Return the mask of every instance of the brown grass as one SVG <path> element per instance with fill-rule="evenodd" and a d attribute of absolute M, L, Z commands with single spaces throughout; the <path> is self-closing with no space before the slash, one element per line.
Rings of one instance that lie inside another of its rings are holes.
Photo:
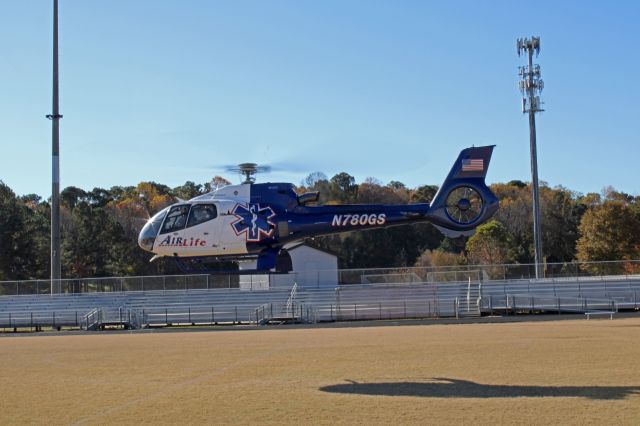
<path fill-rule="evenodd" d="M 42 336 L 0 339 L 2 370 L 0 374 L 0 424 L 31 423 L 45 424 L 165 423 L 370 424 L 508 424 L 640 424 L 640 318 L 521 323 L 308 329 L 244 331 Z"/>

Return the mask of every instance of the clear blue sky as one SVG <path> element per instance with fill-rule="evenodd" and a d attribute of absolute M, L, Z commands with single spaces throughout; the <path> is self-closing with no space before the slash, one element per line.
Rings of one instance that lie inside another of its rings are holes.
<path fill-rule="evenodd" d="M 489 173 L 488 181 L 530 180 L 528 122 L 520 111 L 517 68 L 525 60 L 516 56 L 515 38 L 540 34 L 543 44 L 539 59 L 545 83 L 545 111 L 538 119 L 539 177 L 553 186 L 562 185 L 582 193 L 599 191 L 607 184 L 635 195 L 640 194 L 640 153 L 638 131 L 640 119 L 640 2 L 541 1 L 526 15 L 525 2 L 441 1 L 199 1 L 121 0 L 101 1 L 60 0 L 61 185 L 88 188 L 135 184 L 146 179 L 176 187 L 188 180 L 203 183 L 218 173 L 209 167 L 249 161 L 294 163 L 293 173 L 273 173 L 260 180 L 300 182 L 310 171 L 321 171 L 330 176 L 343 170 L 355 176 L 358 182 L 371 175 L 385 183 L 394 179 L 413 187 L 423 184 L 440 184 L 460 149 L 469 145 L 498 144 Z M 0 178 L 19 194 L 36 193 L 48 198 L 51 190 L 51 126 L 44 116 L 51 112 L 51 1 L 5 1 L 0 16 Z M 236 183 L 240 178 L 227 174 Z"/>

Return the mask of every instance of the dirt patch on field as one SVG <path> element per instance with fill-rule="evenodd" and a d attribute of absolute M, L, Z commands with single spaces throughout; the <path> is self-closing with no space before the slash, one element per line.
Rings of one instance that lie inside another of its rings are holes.
<path fill-rule="evenodd" d="M 640 423 L 640 318 L 497 324 L 466 324 L 393 327 L 340 328 L 210 332 L 44 336 L 0 339 L 2 406 L 0 423 L 90 424 L 95 423 L 253 423 L 286 424 L 321 423 L 448 424 L 452 423 L 567 424 Z"/>

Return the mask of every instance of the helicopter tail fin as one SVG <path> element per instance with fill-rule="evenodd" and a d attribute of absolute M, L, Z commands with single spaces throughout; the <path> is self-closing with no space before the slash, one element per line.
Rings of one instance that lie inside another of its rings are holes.
<path fill-rule="evenodd" d="M 453 165 L 444 183 L 443 187 L 450 181 L 464 179 L 484 179 L 487 173 L 493 150 L 495 145 L 465 148 L 461 151 L 456 161 Z"/>
<path fill-rule="evenodd" d="M 488 146 L 467 148 L 461 151 L 449 174 L 431 202 L 430 208 L 433 224 L 446 235 L 452 237 L 472 234 L 477 226 L 491 218 L 497 210 L 498 206 L 497 198 L 486 185 L 485 180 L 493 150 L 495 145 Z"/>

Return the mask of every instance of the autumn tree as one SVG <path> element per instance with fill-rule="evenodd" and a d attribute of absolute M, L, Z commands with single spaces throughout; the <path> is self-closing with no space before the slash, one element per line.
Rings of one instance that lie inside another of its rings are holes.
<path fill-rule="evenodd" d="M 202 185 L 203 191 L 205 193 L 207 193 L 219 188 L 221 188 L 225 186 L 231 185 L 231 182 L 223 177 L 218 175 L 216 175 L 211 181 L 206 183 Z"/>
<path fill-rule="evenodd" d="M 217 175 L 211 183 L 199 184 L 189 181 L 175 188 L 153 182 L 143 182 L 135 186 L 115 186 L 108 189 L 98 188 L 88 191 L 75 187 L 66 187 L 61 194 L 61 214 L 64 272 L 67 277 L 118 275 L 148 275 L 178 272 L 173 264 L 164 260 L 149 263 L 150 254 L 137 247 L 137 236 L 148 217 L 180 199 L 188 199 L 230 182 Z M 511 262 L 528 263 L 533 262 L 531 190 L 530 184 L 518 180 L 503 184 L 492 184 L 491 188 L 500 200 L 500 207 L 493 221 L 480 226 L 473 238 L 445 238 L 430 222 L 365 231 L 350 232 L 315 238 L 315 244 L 338 254 L 340 268 L 380 267 L 408 265 L 439 266 L 469 263 L 496 263 Z M 562 187 L 551 188 L 543 183 L 540 190 L 544 257 L 549 261 L 594 260 L 620 260 L 640 258 L 640 199 L 607 186 L 600 194 L 592 193 L 581 195 Z M 0 280 L 35 278 L 46 278 L 49 274 L 50 204 L 34 194 L 17 197 L 9 187 L 0 182 Z M 321 193 L 320 204 L 357 203 L 378 204 L 430 203 L 439 188 L 434 185 L 425 185 L 412 190 L 401 182 L 393 181 L 386 184 L 374 178 L 368 178 L 359 185 L 352 176 L 344 172 L 330 178 L 317 171 L 304 179 L 297 192 L 317 191 Z"/>
<path fill-rule="evenodd" d="M 500 206 L 494 218 L 501 223 L 510 237 L 510 242 L 512 246 L 512 250 L 513 260 L 520 263 L 531 263 L 534 257 L 533 253 L 532 212 L 531 193 L 528 185 L 520 181 L 512 181 L 506 184 L 495 184 L 491 185 L 491 189 L 496 195 L 500 201 Z"/>
<path fill-rule="evenodd" d="M 385 186 L 380 182 L 373 178 L 367 178 L 364 182 L 358 185 L 356 202 L 364 204 L 394 204 L 407 203 L 409 196 L 408 192 L 402 183 L 396 182 L 394 187 L 390 184 Z"/>
<path fill-rule="evenodd" d="M 465 265 L 467 261 L 463 253 L 454 253 L 439 249 L 431 250 L 427 249 L 417 258 L 415 265 L 417 267 L 437 267 L 458 266 Z"/>
<path fill-rule="evenodd" d="M 575 258 L 575 246 L 578 236 L 578 225 L 582 216 L 587 208 L 577 194 L 561 186 L 551 188 L 543 182 L 540 188 L 540 199 L 542 242 L 543 257 L 552 262 L 570 261 Z M 521 263 L 532 263 L 534 258 L 533 237 L 533 226 L 531 190 L 530 184 L 519 181 L 512 181 L 506 184 L 492 184 L 491 188 L 500 200 L 500 207 L 495 217 L 505 228 L 510 238 L 510 249 L 513 261 Z"/>
<path fill-rule="evenodd" d="M 640 259 L 640 218 L 634 206 L 629 203 L 618 200 L 611 201 L 609 200 L 588 210 L 583 216 L 579 226 L 580 237 L 577 243 L 577 259 L 581 261 L 606 261 Z"/>

